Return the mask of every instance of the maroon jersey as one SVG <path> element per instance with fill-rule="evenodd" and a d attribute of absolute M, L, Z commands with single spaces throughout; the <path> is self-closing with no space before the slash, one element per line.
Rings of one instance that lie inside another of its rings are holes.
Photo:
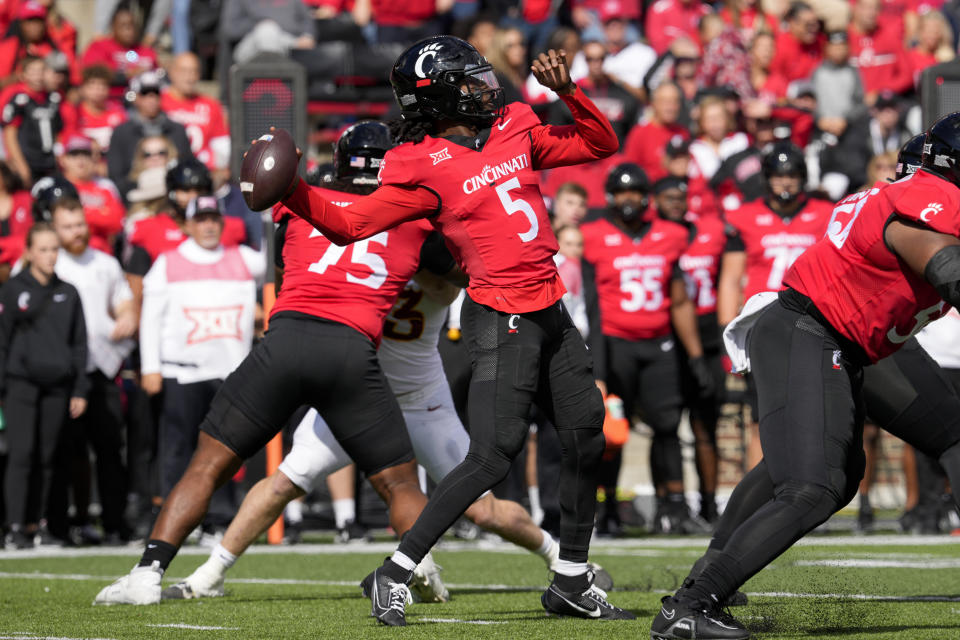
<path fill-rule="evenodd" d="M 886 245 L 883 235 L 888 220 L 895 215 L 942 233 L 956 236 L 960 235 L 960 190 L 949 182 L 920 170 L 914 176 L 889 184 L 878 184 L 871 189 L 849 196 L 837 204 L 830 221 L 827 235 L 797 261 L 784 279 L 784 284 L 809 297 L 831 325 L 846 337 L 860 345 L 871 360 L 876 361 L 892 353 L 927 324 L 946 313 L 948 307 L 934 287 L 908 269 Z"/>
<path fill-rule="evenodd" d="M 338 246 L 325 237 L 308 222 L 296 216 L 284 206 L 276 205 L 272 214 L 276 223 L 286 217 L 288 222 L 282 252 L 284 271 L 283 284 L 272 312 L 294 311 L 339 322 L 360 331 L 376 343 L 380 341 L 384 320 L 398 296 L 418 269 L 423 242 L 433 229 L 426 221 L 409 222 L 346 246 Z M 347 206 L 363 196 L 313 187 L 316 193 L 339 206 Z"/>
<path fill-rule="evenodd" d="M 427 217 L 444 236 L 457 261 L 470 278 L 468 293 L 474 301 L 507 313 L 524 313 L 543 309 L 560 300 L 565 291 L 552 258 L 558 249 L 533 171 L 609 157 L 619 145 L 610 124 L 580 90 L 561 97 L 573 113 L 574 126 L 542 126 L 527 104 L 509 104 L 504 115 L 491 127 L 485 144 L 470 149 L 448 140 L 427 136 L 421 144 L 406 143 L 387 152 L 381 171 L 381 187 L 370 196 L 348 207 L 331 206 L 301 182 L 283 203 L 341 244 L 370 236 L 405 221 Z"/>
<path fill-rule="evenodd" d="M 687 287 L 688 295 L 696 306 L 697 314 L 702 315 L 715 312 L 717 301 L 717 286 L 720 261 L 726 242 L 725 225 L 717 216 L 697 219 L 693 224 L 693 233 L 689 244 L 681 256 L 679 262 Z"/>
<path fill-rule="evenodd" d="M 783 276 L 797 257 L 823 237 L 833 206 L 824 200 L 810 199 L 793 217 L 783 218 L 772 210 L 763 199 L 743 204 L 739 209 L 727 213 L 727 221 L 741 238 L 747 258 L 746 271 L 747 279 L 743 296 L 746 301 L 756 293 L 781 289 Z"/>
<path fill-rule="evenodd" d="M 687 247 L 690 236 L 689 231 L 681 225 L 657 218 L 641 239 L 631 236 L 605 218 L 581 226 L 584 239 L 583 259 L 593 264 L 603 335 L 631 340 L 658 338 L 671 332 L 670 301 L 670 286 L 678 261 Z"/>

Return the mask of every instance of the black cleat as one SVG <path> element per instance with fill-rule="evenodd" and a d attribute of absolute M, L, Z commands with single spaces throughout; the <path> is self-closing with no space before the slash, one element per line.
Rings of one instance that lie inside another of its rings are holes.
<path fill-rule="evenodd" d="M 410 590 L 406 583 L 394 581 L 382 571 L 382 567 L 373 572 L 370 596 L 372 606 L 371 615 L 376 618 L 378 622 L 388 626 L 406 626 L 405 611 L 405 606 L 413 601 Z"/>
<path fill-rule="evenodd" d="M 375 570 L 366 576 L 361 582 L 360 584 L 362 596 L 365 598 L 370 598 L 372 587 L 373 582 L 375 575 Z"/>
<path fill-rule="evenodd" d="M 595 585 L 591 574 L 591 584 L 584 592 L 565 592 L 559 589 L 555 581 L 549 587 L 542 595 L 541 600 L 544 609 L 550 614 L 591 619 L 624 620 L 633 620 L 637 617 L 632 613 L 611 605 L 606 599 L 606 593 Z"/>
<path fill-rule="evenodd" d="M 652 640 L 668 640 L 672 639 L 699 640 L 747 640 L 750 636 L 749 631 L 730 615 L 724 612 L 717 605 L 707 605 L 685 598 L 677 598 L 673 596 L 665 596 L 662 600 L 662 607 L 651 625 L 650 636 Z"/>
<path fill-rule="evenodd" d="M 746 606 L 748 603 L 748 598 L 747 594 L 738 590 L 726 598 L 723 604 L 724 607 L 737 607 Z"/>

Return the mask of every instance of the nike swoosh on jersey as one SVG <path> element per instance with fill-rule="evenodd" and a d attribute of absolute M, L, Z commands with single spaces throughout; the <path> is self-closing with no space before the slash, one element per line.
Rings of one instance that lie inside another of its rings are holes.
<path fill-rule="evenodd" d="M 576 610 L 586 614 L 591 617 L 599 618 L 601 614 L 600 607 L 598 606 L 594 609 L 586 609 L 572 602 L 564 597 L 558 591 L 554 590 L 554 594 L 555 593 L 565 602 L 570 606 Z"/>
<path fill-rule="evenodd" d="M 512 119 L 512 118 L 513 117 L 509 118 L 505 121 L 503 123 L 497 124 L 498 130 L 503 131 L 505 127 Z"/>

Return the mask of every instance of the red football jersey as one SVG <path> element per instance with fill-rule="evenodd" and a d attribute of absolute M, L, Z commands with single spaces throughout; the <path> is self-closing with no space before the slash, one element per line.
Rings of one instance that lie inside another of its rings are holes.
<path fill-rule="evenodd" d="M 229 133 L 224 116 L 222 105 L 217 101 L 207 96 L 197 96 L 193 98 L 182 99 L 174 96 L 170 91 L 164 91 L 161 95 L 161 109 L 170 119 L 184 126 L 190 142 L 192 151 L 196 158 L 212 169 L 220 168 L 215 161 L 219 159 L 221 165 L 227 160 L 226 153 L 221 152 L 219 158 L 210 144 L 226 144 L 225 151 L 229 150 Z"/>
<path fill-rule="evenodd" d="M 94 248 L 107 253 L 112 253 L 112 248 L 109 241 L 110 237 L 121 231 L 123 227 L 123 222 L 126 212 L 116 188 L 109 180 L 95 179 L 87 182 L 73 181 L 84 209 L 86 220 L 90 230 L 90 243 Z"/>
<path fill-rule="evenodd" d="M 720 261 L 726 242 L 725 225 L 719 217 L 698 218 L 694 223 L 695 234 L 680 258 L 679 265 L 683 272 L 689 297 L 695 302 L 698 316 L 716 311 L 717 297 L 717 286 Z"/>
<path fill-rule="evenodd" d="M 112 102 L 108 102 L 106 107 L 102 112 L 96 113 L 90 110 L 84 102 L 77 104 L 77 121 L 76 126 L 81 134 L 96 142 L 102 152 L 106 152 L 109 148 L 109 144 L 114 129 L 127 120 L 127 112 L 120 106 Z"/>
<path fill-rule="evenodd" d="M 286 217 L 288 222 L 282 253 L 284 266 L 283 282 L 273 312 L 294 311 L 335 321 L 354 328 L 379 344 L 385 318 L 400 293 L 418 269 L 423 242 L 432 231 L 431 225 L 423 220 L 409 222 L 346 246 L 337 246 L 310 224 L 282 205 L 274 206 L 273 216 L 276 223 Z M 314 191 L 326 199 L 340 206 L 347 206 L 363 196 L 313 187 Z"/>
<path fill-rule="evenodd" d="M 784 279 L 784 284 L 808 296 L 833 327 L 863 348 L 869 358 L 876 362 L 892 353 L 927 324 L 945 314 L 948 307 L 934 287 L 908 269 L 888 248 L 884 240 L 884 229 L 892 214 L 939 232 L 955 236 L 960 235 L 960 190 L 949 182 L 920 170 L 914 176 L 891 184 L 878 183 L 872 189 L 849 196 L 837 204 L 830 221 L 827 235 L 797 261 Z"/>
<path fill-rule="evenodd" d="M 25 248 L 25 239 L 30 228 L 34 223 L 32 212 L 32 198 L 30 192 L 22 190 L 12 193 L 11 215 L 4 221 L 0 223 L 0 263 L 12 265 L 19 260 Z"/>
<path fill-rule="evenodd" d="M 744 301 L 759 292 L 781 290 L 783 276 L 799 255 L 823 237 L 832 211 L 832 205 L 824 200 L 811 199 L 806 202 L 801 210 L 791 218 L 782 218 L 769 207 L 764 200 L 760 199 L 742 205 L 738 210 L 727 212 L 727 221 L 738 233 L 743 241 L 747 258 L 746 272 L 747 280 L 744 290 Z"/>
<path fill-rule="evenodd" d="M 167 214 L 159 214 L 155 216 L 142 219 L 135 222 L 129 237 L 130 243 L 139 246 L 148 252 L 151 260 L 155 260 L 163 252 L 175 248 L 187 238 L 177 222 Z"/>
<path fill-rule="evenodd" d="M 690 236 L 689 231 L 681 225 L 657 218 L 643 237 L 637 240 L 606 219 L 597 220 L 583 225 L 584 249 L 583 259 L 593 264 L 603 335 L 632 340 L 641 340 L 662 337 L 671 332 L 670 301 L 670 286 L 676 266 L 688 244 Z"/>

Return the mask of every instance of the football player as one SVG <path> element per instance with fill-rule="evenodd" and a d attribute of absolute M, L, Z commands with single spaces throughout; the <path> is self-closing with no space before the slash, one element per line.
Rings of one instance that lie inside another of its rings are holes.
<path fill-rule="evenodd" d="M 698 574 L 674 595 L 665 597 L 651 630 L 651 638 L 739 639 L 750 635 L 738 621 L 720 611 L 718 606 L 749 578 L 852 499 L 864 470 L 862 431 L 864 413 L 861 389 L 865 366 L 898 352 L 920 330 L 960 300 L 960 112 L 943 117 L 928 130 L 920 169 L 910 178 L 875 186 L 841 200 L 832 213 L 826 236 L 796 260 L 784 279 L 785 290 L 752 298 L 724 339 L 735 344 L 736 359 L 754 371 L 762 410 L 760 432 L 765 459 L 743 478 L 731 497 L 731 521 L 736 525 Z M 939 460 L 954 486 L 960 481 L 960 423 L 956 419 L 960 405 L 947 380 L 929 358 L 914 358 L 915 367 L 903 372 L 917 395 L 906 406 L 927 422 L 915 421 L 916 432 L 898 434 Z"/>
<path fill-rule="evenodd" d="M 688 210 L 688 183 L 685 178 L 667 177 L 654 184 L 656 207 L 659 215 L 687 228 L 689 243 L 680 258 L 679 264 L 686 283 L 688 296 L 696 306 L 698 331 L 707 367 L 713 378 L 713 394 L 704 395 L 686 359 L 682 358 L 684 406 L 690 410 L 690 422 L 695 438 L 695 448 L 701 495 L 700 518 L 709 523 L 715 522 L 718 517 L 715 495 L 718 479 L 716 433 L 726 376 L 722 362 L 723 349 L 717 318 L 717 283 L 721 258 L 726 244 L 725 225 L 718 216 L 697 216 Z"/>
<path fill-rule="evenodd" d="M 416 523 L 403 538 L 396 552 L 375 573 L 371 591 L 372 615 L 385 625 L 404 625 L 412 571 L 448 527 L 484 492 L 505 477 L 527 438 L 530 408 L 535 402 L 557 428 L 564 452 L 558 487 L 562 514 L 560 553 L 552 583 L 540 601 L 549 612 L 593 619 L 633 619 L 634 615 L 610 605 L 594 582 L 587 561 L 596 500 L 596 469 L 604 448 L 602 397 L 594 382 L 590 355 L 561 301 L 564 290 L 553 257 L 558 250 L 534 171 L 609 157 L 619 146 L 609 122 L 570 80 L 565 53 L 551 50 L 533 61 L 532 72 L 542 85 L 558 93 L 574 115 L 574 126 L 544 126 L 525 103 L 505 104 L 492 67 L 471 44 L 450 36 L 435 36 L 413 45 L 398 58 L 390 78 L 404 118 L 395 130 L 401 145 L 387 153 L 380 175 L 381 189 L 351 206 L 337 207 L 299 182 L 282 202 L 340 245 L 373 236 L 406 221 L 427 218 L 442 235 L 470 280 L 460 319 L 474 366 L 469 399 L 470 448 L 465 460 L 443 479 Z"/>
<path fill-rule="evenodd" d="M 807 170 L 802 151 L 790 142 L 782 141 L 773 144 L 762 158 L 762 169 L 768 193 L 764 198 L 749 202 L 726 214 L 729 238 L 721 263 L 717 305 L 718 322 L 721 328 L 733 320 L 746 300 L 758 292 L 780 290 L 783 276 L 796 258 L 823 236 L 832 208 L 831 203 L 808 196 L 805 190 Z M 757 434 L 758 410 L 755 383 L 751 375 L 747 375 L 747 400 L 750 405 L 752 417 L 747 427 L 748 444 L 747 467 L 752 468 L 762 457 Z"/>
<path fill-rule="evenodd" d="M 659 496 L 654 528 L 658 532 L 704 533 L 708 531 L 700 521 L 691 518 L 684 496 L 681 450 L 678 431 L 683 405 L 681 386 L 681 364 L 675 342 L 679 339 L 688 357 L 690 370 L 694 372 L 706 395 L 712 394 L 713 381 L 702 355 L 694 303 L 689 299 L 679 262 L 689 243 L 690 233 L 681 225 L 658 216 L 647 219 L 649 184 L 643 170 L 632 162 L 614 166 L 605 183 L 609 205 L 607 217 L 581 226 L 584 239 L 583 272 L 585 295 L 591 321 L 589 344 L 595 359 L 597 379 L 608 385 L 610 392 L 621 397 L 627 417 L 638 411 L 654 433 L 650 453 L 651 474 Z M 615 489 L 620 460 L 617 454 L 611 469 L 603 469 L 608 492 Z"/>
<path fill-rule="evenodd" d="M 399 294 L 422 264 L 438 270 L 450 270 L 450 258 L 435 265 L 423 247 L 432 230 L 428 222 L 415 222 L 382 232 L 346 248 L 334 244 L 301 219 L 293 217 L 288 221 L 283 253 L 284 280 L 270 319 L 270 330 L 220 388 L 200 429 L 196 452 L 182 478 L 168 495 L 136 568 L 99 592 L 94 604 L 151 604 L 161 600 L 161 577 L 186 537 L 201 522 L 213 491 L 234 476 L 243 461 L 261 449 L 301 405 L 311 405 L 323 416 L 333 435 L 388 506 L 392 528 L 406 532 L 427 501 L 419 486 L 414 455 L 401 411 L 381 369 L 376 355 L 385 317 Z M 380 160 L 363 156 L 383 154 L 391 141 L 384 132 L 381 146 L 357 157 L 365 163 Z M 338 203 L 348 205 L 358 195 L 337 193 Z"/>
<path fill-rule="evenodd" d="M 388 381 L 400 404 L 418 463 L 423 466 L 435 483 L 465 459 L 470 439 L 458 418 L 436 346 L 448 307 L 460 289 L 427 271 L 421 271 L 402 291 L 386 319 L 378 357 Z M 311 491 L 323 478 L 352 462 L 322 417 L 312 408 L 298 426 L 293 437 L 293 447 L 272 477 L 263 479 L 251 489 L 219 546 L 212 551 L 210 558 L 185 580 L 164 590 L 161 597 L 174 599 L 223 596 L 223 577 L 234 562 L 278 517 L 288 502 Z M 382 154 L 364 152 L 386 147 L 377 143 L 377 136 L 386 136 L 386 126 L 378 123 L 361 123 L 345 131 L 335 147 L 335 181 L 319 193 L 331 198 L 341 197 L 334 189 L 373 191 Z M 523 508 L 515 502 L 498 499 L 488 492 L 467 509 L 465 515 L 482 527 L 541 555 L 549 565 L 559 560 L 559 545 L 547 532 L 537 527 Z M 418 565 L 411 585 L 421 601 L 446 601 L 449 597 L 430 554 Z M 281 230 L 312 229 L 280 205 L 273 216 L 281 221 Z M 607 574 L 595 565 L 608 587 L 613 585 Z M 368 166 L 357 167 L 361 158 Z"/>

